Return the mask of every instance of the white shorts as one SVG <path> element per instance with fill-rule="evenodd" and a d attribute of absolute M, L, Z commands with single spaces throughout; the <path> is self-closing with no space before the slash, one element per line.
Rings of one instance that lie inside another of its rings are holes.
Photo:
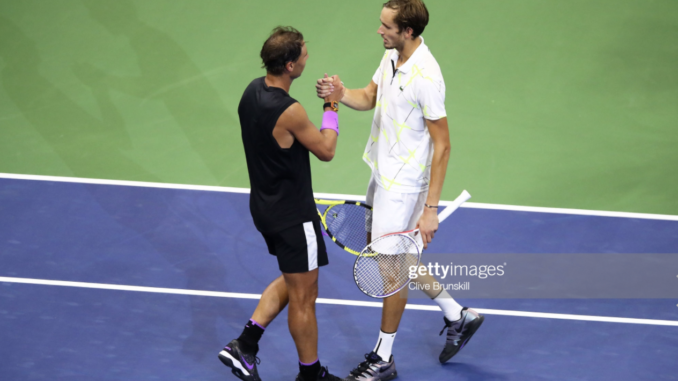
<path fill-rule="evenodd" d="M 389 191 L 378 185 L 372 176 L 369 183 L 366 198 L 366 203 L 373 206 L 373 211 L 371 229 L 367 225 L 368 231 L 372 232 L 372 239 L 382 236 L 386 234 L 411 230 L 415 228 L 419 219 L 422 214 L 427 195 L 427 191 L 418 193 L 402 193 Z"/>

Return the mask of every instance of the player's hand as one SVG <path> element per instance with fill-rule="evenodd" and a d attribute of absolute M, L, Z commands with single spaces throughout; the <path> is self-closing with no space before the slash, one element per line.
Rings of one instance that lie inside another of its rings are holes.
<path fill-rule="evenodd" d="M 326 100 L 330 97 L 330 95 L 336 91 L 338 91 L 334 98 L 338 95 L 342 97 L 338 99 L 333 99 L 333 101 L 340 101 L 343 96 L 345 89 L 341 81 L 337 75 L 330 77 L 326 74 L 323 78 L 317 80 L 316 87 L 317 92 L 317 96 Z"/>
<path fill-rule="evenodd" d="M 417 224 L 417 227 L 420 231 L 421 237 L 424 245 L 424 249 L 426 249 L 428 245 L 432 240 L 436 231 L 437 231 L 439 224 L 436 209 L 428 208 L 424 208 L 424 211 Z"/>
<path fill-rule="evenodd" d="M 334 89 L 333 88 L 333 82 L 332 78 L 328 77 L 326 72 L 323 78 L 318 79 L 316 84 L 317 96 L 324 99 L 330 95 Z"/>
<path fill-rule="evenodd" d="M 337 101 L 335 102 L 340 102 L 344 95 L 345 89 L 342 82 L 337 75 L 335 75 L 327 79 L 332 81 L 330 83 L 332 91 L 325 99 L 326 102 Z"/>

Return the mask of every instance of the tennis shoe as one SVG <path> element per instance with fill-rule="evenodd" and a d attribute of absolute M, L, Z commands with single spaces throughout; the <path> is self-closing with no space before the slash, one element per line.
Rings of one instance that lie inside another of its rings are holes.
<path fill-rule="evenodd" d="M 390 361 L 386 362 L 378 355 L 374 351 L 365 355 L 365 361 L 359 364 L 356 368 L 352 370 L 347 378 L 350 381 L 383 381 L 392 380 L 397 377 L 397 372 L 393 356 L 390 357 Z"/>
<path fill-rule="evenodd" d="M 340 378 L 329 373 L 329 371 L 327 367 L 321 367 L 320 371 L 318 373 L 317 377 L 313 380 L 308 380 L 304 379 L 301 373 L 297 374 L 296 381 L 344 381 L 344 379 Z"/>
<path fill-rule="evenodd" d="M 462 310 L 460 319 L 456 321 L 450 321 L 444 316 L 445 326 L 440 333 L 441 336 L 447 328 L 447 335 L 446 344 L 442 352 L 439 357 L 439 362 L 444 363 L 457 354 L 468 342 L 484 321 L 484 316 L 471 309 L 464 307 Z"/>
<path fill-rule="evenodd" d="M 257 370 L 257 366 L 260 362 L 259 358 L 253 353 L 244 352 L 238 340 L 234 339 L 220 352 L 218 356 L 222 363 L 231 369 L 233 374 L 240 379 L 246 381 L 261 381 Z"/>

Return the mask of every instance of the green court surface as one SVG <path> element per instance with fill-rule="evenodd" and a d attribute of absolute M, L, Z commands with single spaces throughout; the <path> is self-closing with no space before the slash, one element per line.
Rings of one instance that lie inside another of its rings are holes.
<path fill-rule="evenodd" d="M 316 124 L 321 120 L 321 101 L 315 97 L 314 82 L 325 73 L 338 74 L 349 88 L 367 85 L 384 51 L 377 31 L 382 1 L 351 1 L 113 0 L 1 0 L 0 5 L 0 172 L 11 173 L 242 187 L 249 187 L 236 109 L 242 92 L 251 79 L 264 75 L 257 53 L 272 27 L 292 24 L 306 35 L 310 57 L 303 77 L 293 83 L 291 95 L 300 101 Z M 472 192 L 475 202 L 667 214 L 678 215 L 678 6 L 676 0 L 427 0 L 432 19 L 423 36 L 442 67 L 447 86 L 447 108 L 453 149 L 443 198 L 452 200 L 463 188 Z M 320 192 L 364 194 L 370 171 L 361 159 L 370 128 L 372 112 L 355 112 L 344 107 L 340 112 L 342 131 L 336 158 L 330 163 L 313 162 L 314 190 Z"/>

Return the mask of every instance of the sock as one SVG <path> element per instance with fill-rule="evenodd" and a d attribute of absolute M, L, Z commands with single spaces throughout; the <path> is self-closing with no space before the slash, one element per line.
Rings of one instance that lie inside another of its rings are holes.
<path fill-rule="evenodd" d="M 461 314 L 463 307 L 456 302 L 449 294 L 446 290 L 441 290 L 443 291 L 432 300 L 437 303 L 443 311 L 446 318 L 451 321 L 455 321 L 461 319 Z"/>
<path fill-rule="evenodd" d="M 300 361 L 299 362 L 299 367 L 301 376 L 303 380 L 308 381 L 315 381 L 317 378 L 321 368 L 320 362 L 318 358 L 312 363 L 306 364 Z"/>
<path fill-rule="evenodd" d="M 241 344 L 242 348 L 245 352 L 256 354 L 258 351 L 258 343 L 262 336 L 264 332 L 265 328 L 257 323 L 255 320 L 250 319 L 246 325 L 243 331 L 238 340 Z"/>
<path fill-rule="evenodd" d="M 396 334 L 397 332 L 390 333 L 386 333 L 380 330 L 379 338 L 375 347 L 374 352 L 382 358 L 382 360 L 388 362 L 392 354 L 392 348 Z"/>

